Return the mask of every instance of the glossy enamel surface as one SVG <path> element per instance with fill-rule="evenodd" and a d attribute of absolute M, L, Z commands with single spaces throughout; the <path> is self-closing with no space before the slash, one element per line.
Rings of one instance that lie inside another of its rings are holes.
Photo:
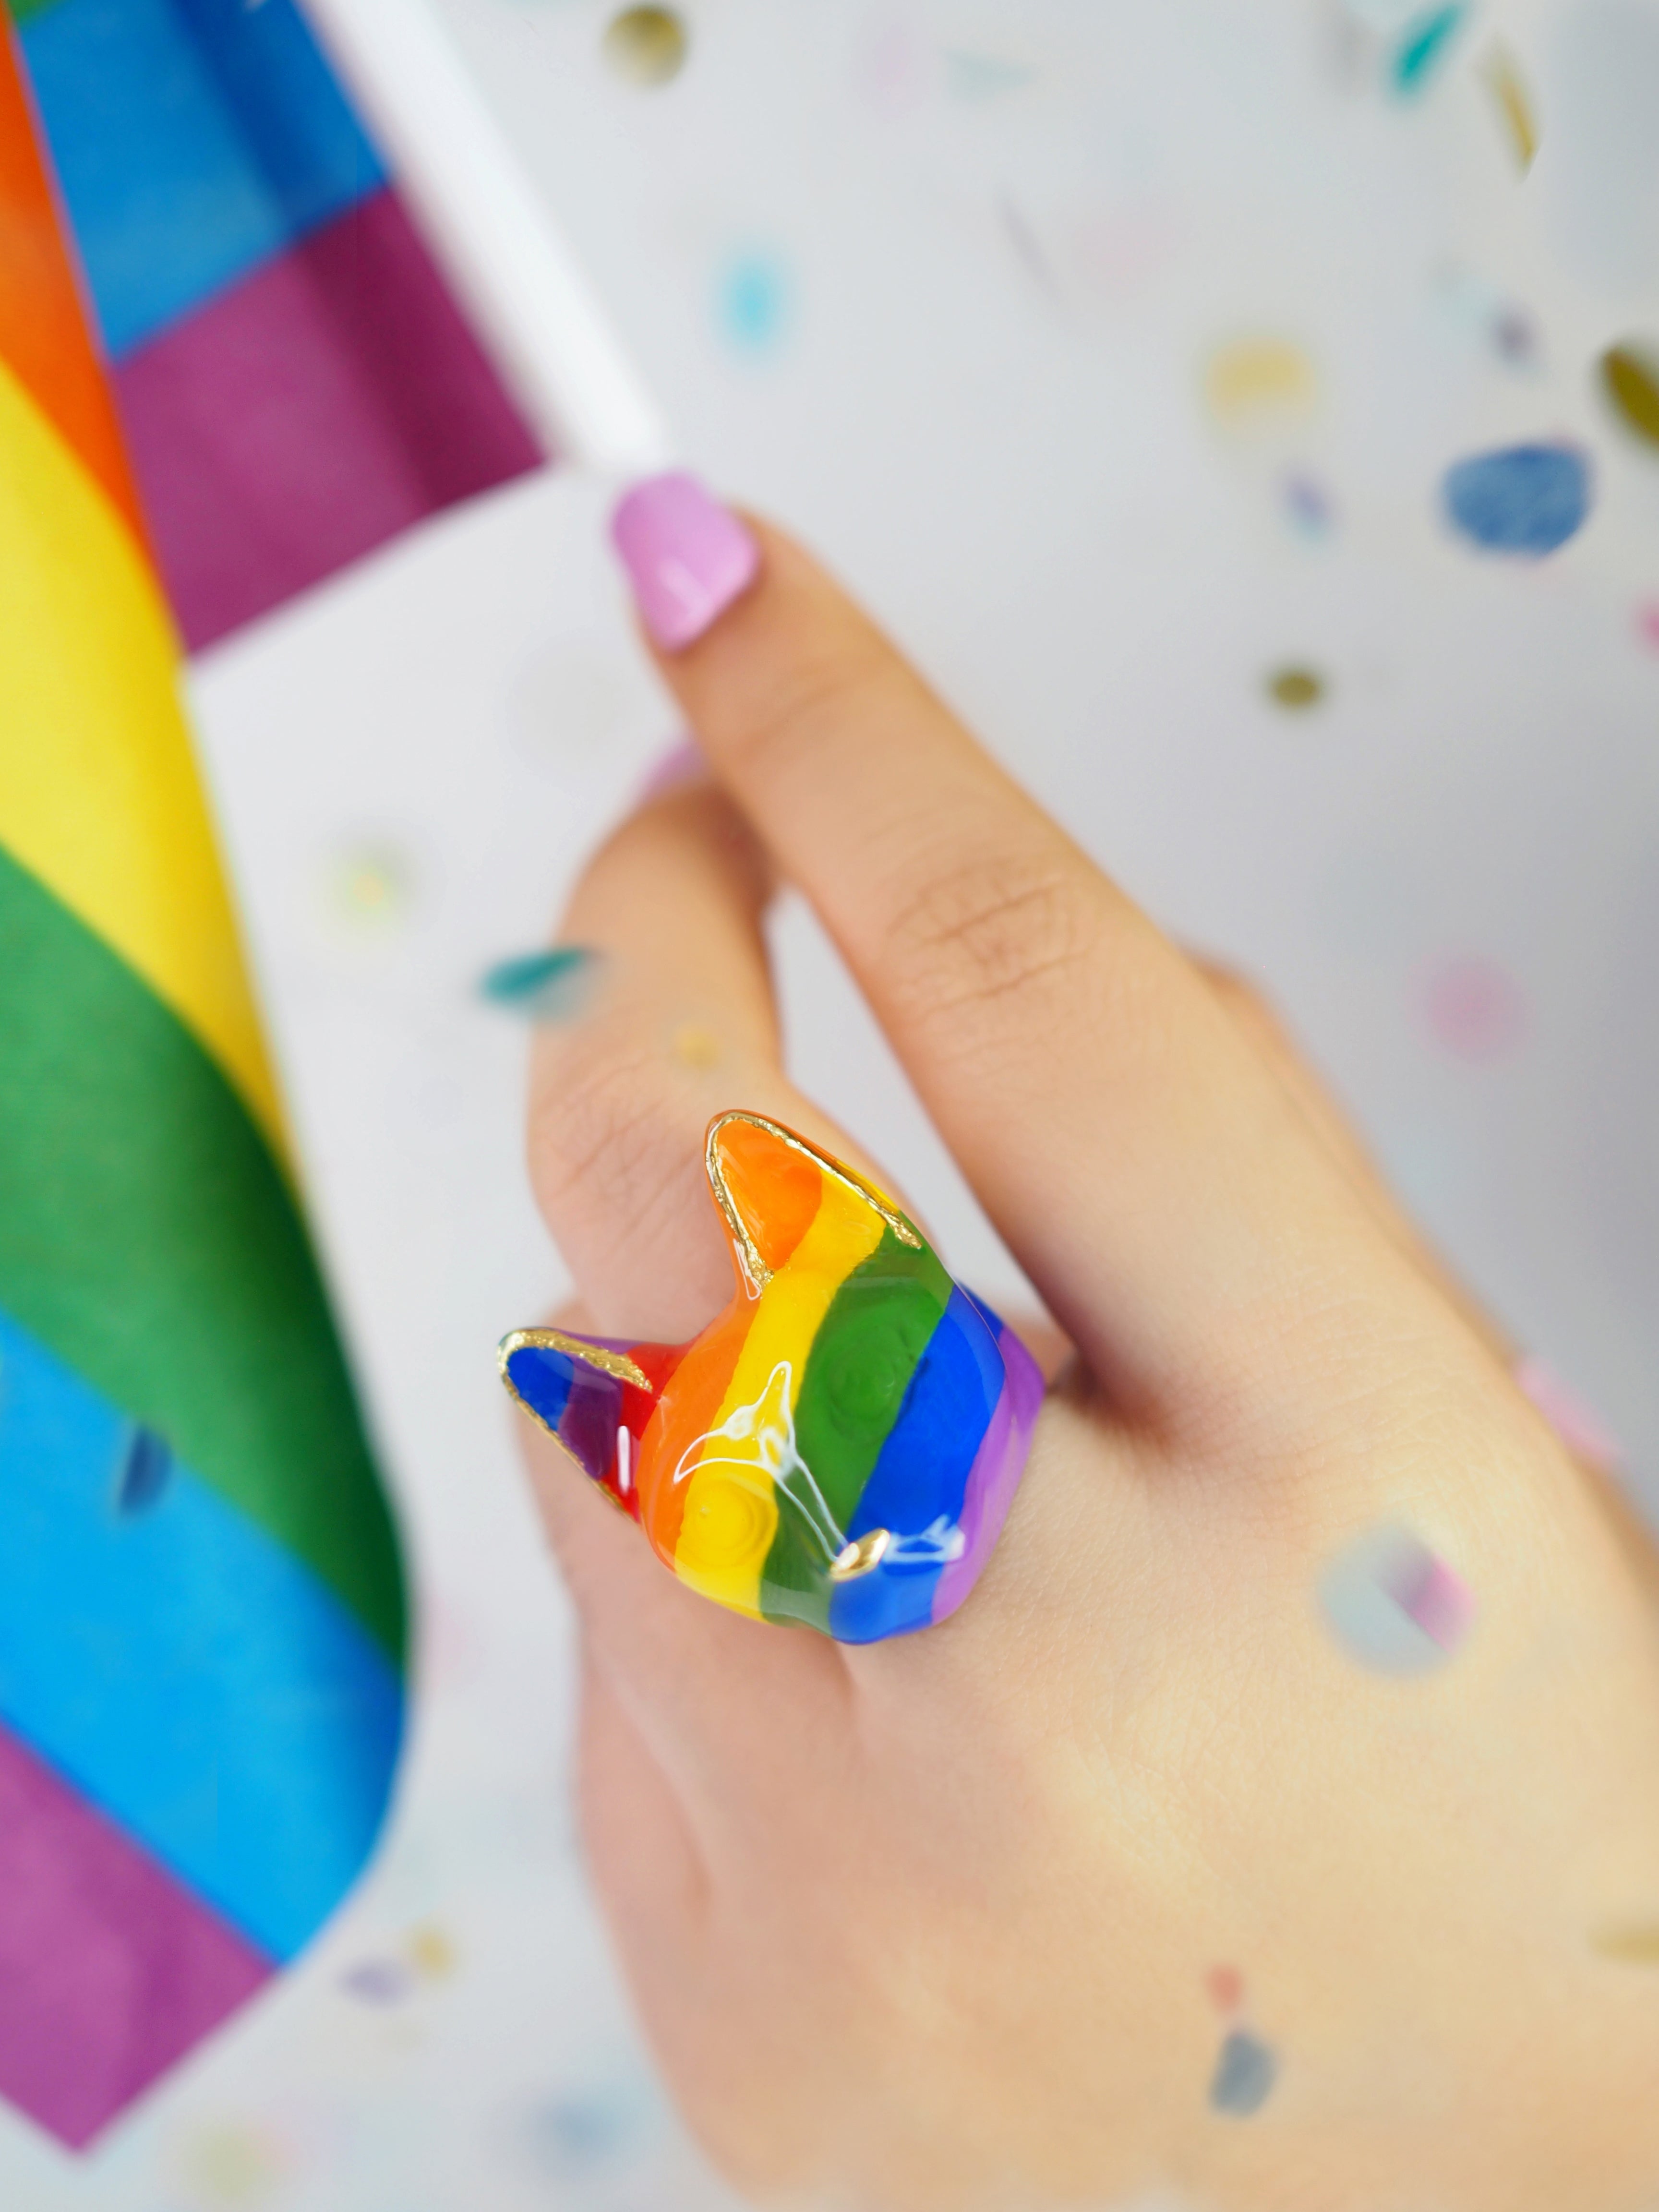
<path fill-rule="evenodd" d="M 866 1643 L 931 1625 L 963 1602 L 994 1542 L 1026 1456 L 1042 1385 L 1030 1355 L 992 1311 L 952 1280 L 918 1231 L 884 1195 L 780 1125 L 739 1112 L 720 1116 L 708 1132 L 708 1176 L 732 1249 L 737 1283 L 733 1301 L 691 1344 L 678 1347 L 579 1338 L 551 1330 L 519 1331 L 501 1346 L 501 1372 L 514 1395 L 642 1527 L 660 1559 L 691 1587 L 733 1610 L 769 1621 L 797 1621 L 846 1642 Z"/>

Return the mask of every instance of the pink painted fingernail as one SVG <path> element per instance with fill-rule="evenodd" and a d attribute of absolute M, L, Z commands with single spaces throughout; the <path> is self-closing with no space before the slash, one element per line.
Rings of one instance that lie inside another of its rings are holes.
<path fill-rule="evenodd" d="M 636 798 L 641 801 L 658 798 L 692 782 L 705 779 L 709 774 L 708 761 L 696 738 L 686 735 L 659 757 L 641 781 Z"/>
<path fill-rule="evenodd" d="M 760 567 L 760 550 L 750 532 L 690 474 L 672 471 L 647 479 L 625 494 L 612 516 L 612 538 L 630 579 L 642 620 L 653 640 L 666 652 L 678 651 L 694 641 L 753 583 Z"/>

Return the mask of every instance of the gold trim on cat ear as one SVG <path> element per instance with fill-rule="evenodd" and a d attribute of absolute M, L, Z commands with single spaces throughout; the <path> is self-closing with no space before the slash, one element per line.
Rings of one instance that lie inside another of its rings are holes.
<path fill-rule="evenodd" d="M 577 1360 L 602 1373 L 647 1391 L 652 1388 L 649 1379 L 629 1356 L 550 1328 L 537 1327 L 514 1331 L 501 1340 L 497 1353 L 499 1370 L 512 1396 L 544 1426 L 548 1425 L 521 1396 L 513 1381 L 507 1364 L 513 1352 L 526 1348 L 553 1350 Z"/>
<path fill-rule="evenodd" d="M 782 1125 L 756 1113 L 733 1109 L 716 1116 L 709 1124 L 705 1142 L 705 1166 L 711 1188 L 737 1249 L 745 1277 L 757 1295 L 769 1281 L 773 1272 L 764 1261 L 727 1186 L 718 1140 L 720 1132 L 732 1123 L 744 1123 L 764 1133 L 785 1146 L 812 1160 L 821 1170 L 855 1193 L 872 1206 L 900 1242 L 919 1250 L 926 1249 L 922 1237 L 884 1195 L 848 1168 Z"/>

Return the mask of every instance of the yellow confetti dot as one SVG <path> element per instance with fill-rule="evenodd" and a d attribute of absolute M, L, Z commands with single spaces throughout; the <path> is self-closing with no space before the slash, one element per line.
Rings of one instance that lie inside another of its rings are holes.
<path fill-rule="evenodd" d="M 443 1929 L 428 1923 L 410 1931 L 406 1946 L 407 1954 L 416 1972 L 430 1978 L 444 1978 L 454 1972 L 457 1963 L 457 1953 L 453 1942 Z"/>
<path fill-rule="evenodd" d="M 684 67 L 690 43 L 684 22 L 674 10 L 653 5 L 629 8 L 614 18 L 605 33 L 603 47 L 605 57 L 617 74 L 641 87 L 654 87 L 671 82 Z"/>
<path fill-rule="evenodd" d="M 710 1030 L 689 1024 L 677 1030 L 672 1039 L 672 1050 L 675 1057 L 686 1067 L 699 1072 L 712 1069 L 719 1064 L 722 1055 L 720 1040 Z"/>
<path fill-rule="evenodd" d="M 1604 1957 L 1623 1963 L 1659 1966 L 1659 1921 L 1652 1923 L 1610 1927 L 1598 1931 L 1591 1937 L 1591 1948 Z"/>
<path fill-rule="evenodd" d="M 281 2177 L 284 2163 L 275 2147 L 266 2137 L 242 2125 L 230 2123 L 204 2130 L 190 2142 L 183 2159 L 186 2179 L 194 2191 L 214 2206 L 255 2205 Z"/>
<path fill-rule="evenodd" d="M 1539 145 L 1539 129 L 1528 91 L 1515 62 L 1501 45 L 1493 50 L 1486 67 L 1485 78 L 1522 173 L 1528 171 Z"/>
<path fill-rule="evenodd" d="M 403 920 L 413 899 L 413 872 L 405 857 L 390 848 L 368 847 L 338 854 L 329 872 L 329 902 L 343 920 L 356 927 L 386 928 Z"/>
<path fill-rule="evenodd" d="M 1208 360 L 1203 381 L 1210 410 L 1218 422 L 1238 427 L 1267 416 L 1306 411 L 1316 398 L 1317 378 L 1309 357 L 1293 343 L 1279 338 L 1259 337 L 1236 340 L 1218 349 Z"/>
<path fill-rule="evenodd" d="M 1304 666 L 1286 666 L 1273 672 L 1267 680 L 1267 689 L 1272 698 L 1279 705 L 1293 711 L 1304 710 L 1318 704 L 1324 696 L 1326 687 L 1323 680 L 1316 672 Z"/>

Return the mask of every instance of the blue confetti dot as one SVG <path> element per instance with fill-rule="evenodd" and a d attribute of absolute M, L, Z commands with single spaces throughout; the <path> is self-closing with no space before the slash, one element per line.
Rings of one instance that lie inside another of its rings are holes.
<path fill-rule="evenodd" d="M 792 289 L 787 267 L 776 254 L 757 251 L 742 254 L 726 265 L 720 283 L 718 303 L 720 324 L 728 339 L 739 349 L 752 353 L 764 352 L 778 343 L 787 331 L 792 311 Z"/>
<path fill-rule="evenodd" d="M 1403 94 L 1413 95 L 1425 89 L 1468 12 L 1465 5 L 1456 4 L 1438 9 L 1413 21 L 1394 58 L 1393 73 L 1395 89 Z"/>
<path fill-rule="evenodd" d="M 1451 466 L 1443 478 L 1442 493 L 1446 514 L 1454 528 L 1484 549 L 1504 554 L 1535 557 L 1552 553 L 1574 536 L 1586 520 L 1591 501 L 1591 479 L 1588 457 L 1570 445 L 1526 444 L 1469 458 Z"/>
<path fill-rule="evenodd" d="M 653 2112 L 647 2092 L 641 2084 L 618 2081 L 583 2094 L 551 2098 L 529 2115 L 530 2147 L 541 2166 L 570 2179 L 599 2166 L 617 2164 L 638 2152 L 653 2131 Z"/>
<path fill-rule="evenodd" d="M 1258 2111 L 1269 2095 L 1276 2080 L 1277 2061 L 1272 2049 L 1248 2033 L 1238 2029 L 1225 2037 L 1210 2087 L 1209 2100 L 1212 2110 L 1245 2118 Z"/>
<path fill-rule="evenodd" d="M 118 1471 L 114 1500 L 117 1513 L 128 1516 L 143 1512 L 156 1503 L 167 1487 L 173 1463 L 172 1451 L 164 1439 L 151 1429 L 138 1425 L 132 1431 Z"/>

